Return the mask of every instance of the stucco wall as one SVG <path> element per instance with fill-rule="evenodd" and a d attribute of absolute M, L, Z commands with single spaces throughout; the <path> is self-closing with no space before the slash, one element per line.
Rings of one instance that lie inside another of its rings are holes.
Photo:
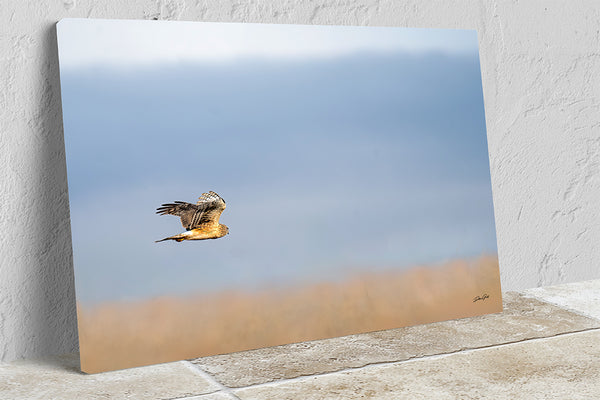
<path fill-rule="evenodd" d="M 77 337 L 66 172 L 62 128 L 55 23 L 65 17 L 150 19 L 154 18 L 180 20 L 462 28 L 476 28 L 479 36 L 498 243 L 503 289 L 518 289 L 600 277 L 598 268 L 600 235 L 600 3 L 593 1 L 559 1 L 425 0 L 403 1 L 303 0 L 297 1 L 165 0 L 7 0 L 0 7 L 0 354 L 0 361 L 77 350 Z"/>

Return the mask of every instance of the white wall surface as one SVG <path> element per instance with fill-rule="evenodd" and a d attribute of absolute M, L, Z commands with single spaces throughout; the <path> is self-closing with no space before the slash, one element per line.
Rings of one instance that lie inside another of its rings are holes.
<path fill-rule="evenodd" d="M 55 22 L 65 17 L 215 21 L 460 28 L 478 29 L 499 252 L 503 290 L 513 290 L 600 277 L 600 53 L 600 1 L 387 0 L 248 0 L 4 0 L 0 8 L 0 360 L 10 360 L 78 350 L 65 157 L 62 127 Z"/>

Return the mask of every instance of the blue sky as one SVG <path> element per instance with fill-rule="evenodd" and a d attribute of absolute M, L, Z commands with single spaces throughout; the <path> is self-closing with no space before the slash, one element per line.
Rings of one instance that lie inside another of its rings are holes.
<path fill-rule="evenodd" d="M 147 21 L 64 20 L 58 25 L 61 79 L 77 295 L 79 301 L 89 303 L 241 288 L 247 289 L 337 279 L 358 272 L 440 262 L 449 259 L 496 252 L 496 243 L 476 32 L 472 31 L 385 28 L 186 23 Z M 178 200 L 193 202 L 208 189 L 220 193 L 228 204 L 220 221 L 230 226 L 230 235 L 219 240 L 153 243 L 158 239 L 183 231 L 177 217 L 154 215 L 157 205 Z"/>

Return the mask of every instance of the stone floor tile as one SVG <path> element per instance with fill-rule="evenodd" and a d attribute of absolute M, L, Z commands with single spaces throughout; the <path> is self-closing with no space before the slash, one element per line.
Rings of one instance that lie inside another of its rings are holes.
<path fill-rule="evenodd" d="M 233 391 L 241 400 L 262 399 L 328 399 L 332 398 L 355 399 L 495 399 L 499 400 L 508 399 L 600 399 L 600 361 L 600 330 L 563 335 L 442 356 L 435 356 L 424 359 L 383 365 L 374 365 L 359 369 L 260 385 Z"/>
<path fill-rule="evenodd" d="M 500 313 L 389 330 L 330 339 L 313 341 L 196 359 L 191 361 L 215 377 L 219 382 L 229 387 L 239 387 L 282 379 L 335 371 L 377 363 L 399 361 L 430 355 L 449 353 L 464 349 L 479 348 L 492 345 L 548 336 L 599 327 L 600 322 L 565 310 L 550 304 L 509 292 L 504 294 L 504 311 Z"/>
<path fill-rule="evenodd" d="M 600 320 L 600 280 L 587 281 L 553 286 L 531 289 L 524 291 L 524 295 L 534 297 L 557 305 L 590 317 L 595 318 Z"/>
<path fill-rule="evenodd" d="M 231 394 L 224 392 L 216 392 L 208 394 L 197 396 L 174 399 L 175 400 L 238 400 L 238 398 Z"/>
<path fill-rule="evenodd" d="M 170 363 L 89 375 L 79 371 L 79 355 L 69 355 L 42 361 L 24 361 L 5 364 L 0 364 L 0 399 L 20 400 L 47 399 L 59 399 L 63 400 L 76 399 L 158 399 L 183 397 L 213 392 L 219 389 L 219 385 L 200 375 L 182 362 Z"/>

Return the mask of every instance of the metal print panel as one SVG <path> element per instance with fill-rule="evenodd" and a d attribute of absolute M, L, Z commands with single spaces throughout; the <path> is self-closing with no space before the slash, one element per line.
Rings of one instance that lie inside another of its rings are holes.
<path fill-rule="evenodd" d="M 58 24 L 59 51 L 82 371 L 96 372 L 390 328 L 501 311 L 501 297 L 477 38 L 476 31 L 393 28 L 70 19 Z"/>

